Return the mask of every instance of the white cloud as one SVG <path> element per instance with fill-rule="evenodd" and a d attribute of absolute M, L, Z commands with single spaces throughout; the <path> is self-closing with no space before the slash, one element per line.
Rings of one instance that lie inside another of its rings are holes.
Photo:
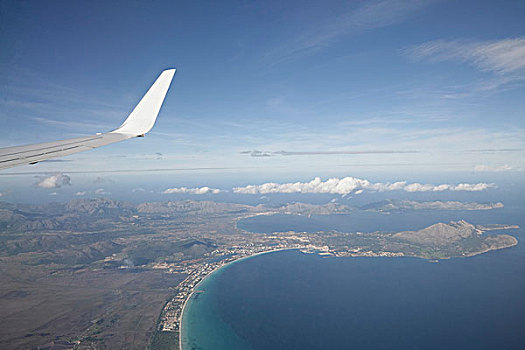
<path fill-rule="evenodd" d="M 468 63 L 473 65 L 484 71 L 491 71 L 501 73 L 511 73 L 525 68 L 525 37 L 520 37 L 495 41 L 487 41 L 475 42 L 460 40 L 448 41 L 438 40 L 425 43 L 407 50 L 408 54 L 418 59 L 429 59 L 433 61 L 459 61 Z"/>
<path fill-rule="evenodd" d="M 409 184 L 405 181 L 400 181 L 392 183 L 373 183 L 365 179 L 361 179 L 352 177 L 338 178 L 333 178 L 323 181 L 318 177 L 311 181 L 303 183 L 299 182 L 282 184 L 274 183 L 267 183 L 260 185 L 250 185 L 243 187 L 238 187 L 233 189 L 234 193 L 249 194 L 288 193 L 327 193 L 345 195 L 352 193 L 360 194 L 365 190 L 382 192 L 386 191 L 403 190 L 409 192 L 439 192 L 447 190 L 452 191 L 481 191 L 496 186 L 493 184 L 482 183 L 474 184 L 459 184 L 455 185 L 445 184 L 437 185 L 414 183 Z"/>
<path fill-rule="evenodd" d="M 111 194 L 111 192 L 107 192 L 104 188 L 100 188 L 96 190 L 95 191 L 94 193 L 98 195 L 107 195 Z"/>
<path fill-rule="evenodd" d="M 477 165 L 474 167 L 474 171 L 479 172 L 498 172 L 505 171 L 516 170 L 515 168 L 509 165 L 505 164 L 505 165 L 498 166 L 482 165 Z"/>
<path fill-rule="evenodd" d="M 426 192 L 430 191 L 439 192 L 447 190 L 454 191 L 471 191 L 469 192 L 478 191 L 482 191 L 491 188 L 495 187 L 495 185 L 486 183 L 470 184 L 466 183 L 455 185 L 444 184 L 438 185 L 421 184 L 417 183 L 406 185 L 403 189 L 408 192 Z"/>
<path fill-rule="evenodd" d="M 176 188 L 171 188 L 167 189 L 162 193 L 167 194 L 194 194 L 198 195 L 203 194 L 217 194 L 221 192 L 221 190 L 219 189 L 210 188 L 205 186 L 206 187 L 196 188 L 188 188 L 184 187 Z"/>
<path fill-rule="evenodd" d="M 83 196 L 87 194 L 87 192 L 85 191 L 79 191 L 78 193 L 77 191 L 75 195 L 78 196 Z"/>
<path fill-rule="evenodd" d="M 39 187 L 44 188 L 59 188 L 66 185 L 71 185 L 71 181 L 70 176 L 59 173 L 46 177 L 40 177 L 39 183 L 35 184 Z"/>

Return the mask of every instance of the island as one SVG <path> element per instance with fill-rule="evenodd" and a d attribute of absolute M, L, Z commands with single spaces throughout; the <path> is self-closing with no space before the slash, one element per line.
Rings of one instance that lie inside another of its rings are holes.
<path fill-rule="evenodd" d="M 175 349 L 179 347 L 181 322 L 184 305 L 201 281 L 218 268 L 239 259 L 261 253 L 284 249 L 297 249 L 304 253 L 335 257 L 417 257 L 434 261 L 456 257 L 466 257 L 513 246 L 518 243 L 516 238 L 500 231 L 517 229 L 515 225 L 477 225 L 463 221 L 436 223 L 420 230 L 397 232 L 339 232 L 335 231 L 301 232 L 289 231 L 266 234 L 247 232 L 237 226 L 238 221 L 258 215 L 292 214 L 305 216 L 343 214 L 360 210 L 381 212 L 393 207 L 384 202 L 363 209 L 334 203 L 323 204 L 293 203 L 275 207 L 206 201 L 179 201 L 134 203 L 100 198 L 39 205 L 23 205 L 0 202 L 0 275 L 2 279 L 0 307 L 6 311 L 0 325 L 0 347 L 20 348 L 53 347 L 84 349 L 97 348 L 130 348 Z M 416 203 L 402 204 L 403 210 L 439 207 L 478 210 L 499 209 L 502 205 L 461 204 L 448 202 Z"/>

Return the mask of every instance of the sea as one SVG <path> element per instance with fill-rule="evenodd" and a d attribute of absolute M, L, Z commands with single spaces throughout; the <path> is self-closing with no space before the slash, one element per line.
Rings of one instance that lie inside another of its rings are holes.
<path fill-rule="evenodd" d="M 252 217 L 239 222 L 239 227 L 251 232 L 338 230 L 342 232 L 397 231 L 419 229 L 435 223 L 462 219 L 475 224 L 517 224 L 522 228 L 504 232 L 514 235 L 520 242 L 517 246 L 468 258 L 457 258 L 432 262 L 417 258 L 395 258 L 377 257 L 341 258 L 302 253 L 296 250 L 273 252 L 239 260 L 220 269 L 201 282 L 186 308 L 183 319 L 182 336 L 183 349 L 219 350 L 226 349 L 525 349 L 525 243 L 525 211 L 519 205 L 486 211 L 463 211 L 409 212 L 386 214 L 367 212 L 358 212 L 346 215 L 310 216 L 281 215 Z"/>

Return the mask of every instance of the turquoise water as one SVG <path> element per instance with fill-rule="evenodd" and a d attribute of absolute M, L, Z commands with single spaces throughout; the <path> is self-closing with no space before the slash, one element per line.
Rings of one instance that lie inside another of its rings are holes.
<path fill-rule="evenodd" d="M 236 262 L 220 270 L 204 281 L 198 288 L 205 291 L 191 300 L 185 313 L 183 331 L 184 349 L 402 349 L 525 349 L 525 246 L 519 243 L 517 247 L 466 258 L 446 260 L 435 263 L 415 258 L 338 258 L 304 254 L 297 251 L 287 251 L 265 254 Z M 519 208 L 507 208 L 502 212 L 469 212 L 465 218 L 476 224 L 493 223 L 511 223 L 525 225 Z M 440 213 L 436 216 L 425 215 L 414 218 L 416 226 L 457 219 Z M 345 220 L 337 218 L 323 217 L 324 224 L 356 226 L 360 220 Z M 391 227 L 400 228 L 407 223 L 407 217 L 389 215 Z M 387 223 L 367 217 L 369 224 L 364 231 L 374 231 Z M 293 216 L 290 222 L 283 215 L 280 227 L 298 225 Z M 511 231 L 521 241 L 523 237 L 521 231 Z M 280 226 L 273 220 L 273 227 Z"/>
<path fill-rule="evenodd" d="M 186 350 L 195 349 L 250 349 L 249 344 L 239 337 L 238 337 L 229 324 L 223 321 L 217 308 L 216 301 L 213 294 L 213 286 L 217 278 L 219 278 L 226 269 L 234 264 L 230 264 L 218 270 L 199 283 L 194 294 L 187 303 L 183 316 L 182 338 L 182 349 Z"/>

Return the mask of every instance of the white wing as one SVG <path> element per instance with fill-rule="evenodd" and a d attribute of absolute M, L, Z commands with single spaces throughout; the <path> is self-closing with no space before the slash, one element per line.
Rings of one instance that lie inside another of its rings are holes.
<path fill-rule="evenodd" d="M 45 143 L 3 148 L 0 148 L 0 169 L 3 169 L 25 164 L 33 164 L 43 160 L 68 155 L 93 149 L 102 146 L 121 141 L 131 138 L 143 136 L 153 127 L 176 70 L 174 69 L 169 69 L 162 72 L 155 82 L 129 116 L 119 128 L 110 132 L 90 136 Z"/>

